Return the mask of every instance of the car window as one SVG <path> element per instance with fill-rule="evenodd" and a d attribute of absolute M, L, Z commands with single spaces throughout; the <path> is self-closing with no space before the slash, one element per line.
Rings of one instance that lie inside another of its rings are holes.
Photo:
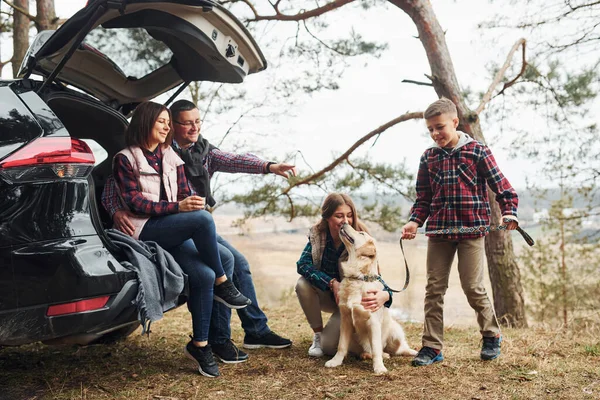
<path fill-rule="evenodd" d="M 41 135 L 42 131 L 40 126 L 25 106 L 9 88 L 0 88 L 0 160 L 24 144 Z"/>
<path fill-rule="evenodd" d="M 107 29 L 99 26 L 87 35 L 84 43 L 83 48 L 111 61 L 117 69 L 123 73 L 123 75 L 139 79 L 168 63 L 173 55 L 172 51 L 162 42 L 155 39 L 150 36 L 144 28 L 129 28 Z"/>

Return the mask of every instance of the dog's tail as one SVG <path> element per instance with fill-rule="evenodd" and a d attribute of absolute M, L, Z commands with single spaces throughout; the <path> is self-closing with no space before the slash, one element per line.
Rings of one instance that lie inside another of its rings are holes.
<path fill-rule="evenodd" d="M 398 322 L 405 322 L 410 320 L 408 313 L 398 308 L 390 308 L 389 311 L 391 317 Z"/>

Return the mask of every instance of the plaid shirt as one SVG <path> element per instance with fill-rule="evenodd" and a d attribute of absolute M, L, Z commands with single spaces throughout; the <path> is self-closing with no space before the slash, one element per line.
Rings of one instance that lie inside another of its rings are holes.
<path fill-rule="evenodd" d="M 161 201 L 155 202 L 147 199 L 142 193 L 140 189 L 138 180 L 129 161 L 125 155 L 121 154 L 117 154 L 114 159 L 113 171 L 114 173 L 114 181 L 118 187 L 124 201 L 134 213 L 151 216 L 156 216 L 176 213 L 180 210 L 178 202 L 170 202 L 166 200 L 166 194 L 161 184 Z M 102 202 L 105 207 L 111 216 L 119 209 L 123 209 L 125 207 L 116 208 L 120 203 L 118 200 L 118 193 L 115 189 L 114 185 L 107 191 L 108 181 L 102 196 Z M 177 168 L 178 194 L 178 199 L 183 199 L 189 196 L 190 192 L 184 170 L 184 166 L 180 164 Z M 143 148 L 142 150 L 144 155 L 149 164 L 158 174 L 162 175 L 162 151 L 151 152 Z M 112 199 L 107 198 L 112 194 Z M 107 200 L 105 205 L 105 197 Z"/>
<path fill-rule="evenodd" d="M 517 217 L 518 197 L 515 191 L 498 167 L 490 148 L 474 140 L 450 151 L 437 147 L 428 148 L 421 157 L 416 184 L 417 198 L 411 210 L 410 221 L 417 222 L 421 227 L 427 219 L 426 231 L 457 227 L 471 227 L 488 226 L 491 212 L 488 197 L 486 183 L 496 195 L 502 214 Z M 474 233 L 442 236 L 451 240 L 475 238 L 485 236 L 487 232 Z"/>
<path fill-rule="evenodd" d="M 310 240 L 307 244 L 302 252 L 301 256 L 297 263 L 297 272 L 307 280 L 314 286 L 323 291 L 330 291 L 329 284 L 332 278 L 341 281 L 338 266 L 338 261 L 345 249 L 343 245 L 336 249 L 331 234 L 328 232 L 325 246 L 322 257 L 320 269 L 315 268 L 313 264 L 312 251 L 312 246 Z M 389 300 L 383 305 L 389 308 L 391 306 L 393 293 L 387 285 L 382 281 L 384 288 L 389 294 Z"/>
<path fill-rule="evenodd" d="M 236 173 L 242 173 L 261 174 L 265 173 L 265 169 L 268 162 L 250 153 L 244 154 L 238 154 L 227 152 L 225 152 L 215 148 L 207 154 L 204 160 L 204 165 L 208 172 L 211 178 L 215 172 Z"/>
<path fill-rule="evenodd" d="M 207 154 L 204 160 L 204 166 L 209 173 L 210 178 L 217 171 L 229 173 L 245 173 L 262 174 L 265 170 L 267 162 L 252 154 L 238 154 L 225 152 L 218 149 L 214 149 Z M 114 178 L 110 176 L 105 184 L 101 199 L 102 204 L 112 218 L 115 212 L 126 209 L 119 197 Z M 181 179 L 177 178 L 180 185 L 179 193 L 181 193 Z M 178 167 L 178 176 L 180 176 L 182 167 Z M 151 166 L 156 164 L 156 159 L 153 163 L 149 161 Z M 188 188 L 190 195 L 192 189 Z M 175 141 L 172 145 L 177 146 Z"/>

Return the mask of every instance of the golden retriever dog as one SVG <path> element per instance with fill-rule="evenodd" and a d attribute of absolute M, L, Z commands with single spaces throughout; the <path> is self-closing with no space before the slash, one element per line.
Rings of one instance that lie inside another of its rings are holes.
<path fill-rule="evenodd" d="M 348 252 L 348 260 L 341 263 L 341 271 L 342 279 L 338 295 L 341 321 L 339 342 L 337 352 L 333 358 L 326 362 L 325 366 L 330 368 L 340 366 L 348 352 L 352 340 L 356 341 L 363 350 L 362 358 L 373 358 L 373 366 L 375 374 L 383 374 L 387 372 L 383 362 L 384 356 L 395 355 L 415 356 L 417 352 L 409 347 L 403 330 L 397 321 L 392 318 L 387 307 L 382 307 L 374 312 L 365 309 L 361 304 L 361 299 L 370 290 L 383 289 L 383 284 L 378 280 L 379 275 L 376 245 L 374 239 L 365 232 L 357 232 L 350 225 L 346 224 L 340 229 L 340 237 Z"/>

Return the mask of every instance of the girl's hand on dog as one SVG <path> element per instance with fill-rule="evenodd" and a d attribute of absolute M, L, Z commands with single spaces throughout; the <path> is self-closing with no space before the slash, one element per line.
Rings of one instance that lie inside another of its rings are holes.
<path fill-rule="evenodd" d="M 333 292 L 336 303 L 337 304 L 339 304 L 339 294 L 340 282 L 334 279 L 331 284 L 331 289 Z"/>
<path fill-rule="evenodd" d="M 389 294 L 387 291 L 377 290 L 368 291 L 366 295 L 362 297 L 361 304 L 365 309 L 374 312 L 381 308 L 389 299 Z"/>

